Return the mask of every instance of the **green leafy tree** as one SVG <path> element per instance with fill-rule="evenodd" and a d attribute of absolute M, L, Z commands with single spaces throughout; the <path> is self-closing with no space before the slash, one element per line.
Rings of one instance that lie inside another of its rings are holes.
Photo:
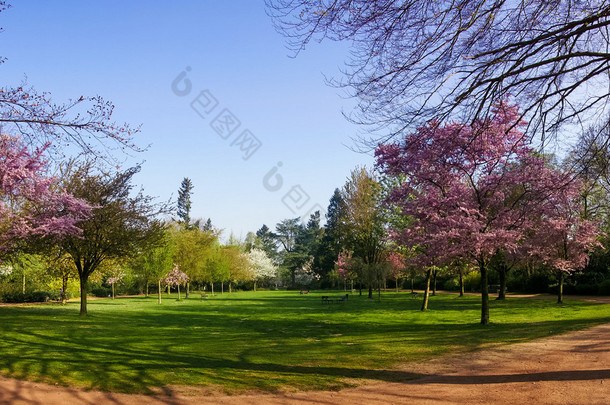
<path fill-rule="evenodd" d="M 84 200 L 94 208 L 91 217 L 76 224 L 84 231 L 78 236 L 69 236 L 60 245 L 71 257 L 76 267 L 80 279 L 81 299 L 80 314 L 84 316 L 87 312 L 87 283 L 90 276 L 107 260 L 133 257 L 150 246 L 154 246 L 161 240 L 164 228 L 161 222 L 155 219 L 158 214 L 164 211 L 165 207 L 154 204 L 152 198 L 144 195 L 141 191 L 133 195 L 133 187 L 131 183 L 134 175 L 140 170 L 139 166 L 121 172 L 111 173 L 95 168 L 91 162 L 73 166 L 64 176 L 64 189 L 73 195 Z"/>
<path fill-rule="evenodd" d="M 341 223 L 341 232 L 345 237 L 345 244 L 352 253 L 353 258 L 362 261 L 357 267 L 360 280 L 366 282 L 369 291 L 367 297 L 372 298 L 373 283 L 377 282 L 377 286 L 380 288 L 379 280 L 383 277 L 384 268 L 383 264 L 386 239 L 385 218 L 381 205 L 381 187 L 373 175 L 365 168 L 358 168 L 353 170 L 342 190 L 342 197 L 345 204 L 344 214 Z"/>

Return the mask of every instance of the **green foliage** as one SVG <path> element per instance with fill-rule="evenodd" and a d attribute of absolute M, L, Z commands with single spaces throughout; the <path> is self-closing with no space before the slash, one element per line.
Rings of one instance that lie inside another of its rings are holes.
<path fill-rule="evenodd" d="M 34 291 L 25 293 L 19 292 L 7 293 L 3 294 L 2 298 L 2 302 L 9 303 L 23 303 L 32 302 L 36 303 L 41 302 L 45 302 L 51 300 L 57 300 L 61 297 L 59 291 Z"/>
<path fill-rule="evenodd" d="M 0 375 L 108 391 L 153 393 L 172 385 L 219 388 L 230 393 L 258 389 L 268 391 L 303 389 L 337 389 L 354 384 L 357 379 L 402 382 L 414 376 L 399 367 L 406 362 L 418 362 L 444 354 L 466 352 L 492 345 L 523 342 L 610 321 L 609 305 L 567 300 L 564 305 L 558 305 L 552 300 L 512 298 L 505 302 L 490 302 L 494 322 L 486 327 L 479 325 L 479 297 L 440 294 L 431 298 L 429 312 L 419 312 L 420 300 L 412 298 L 409 293 L 385 293 L 381 302 L 354 295 L 343 305 L 321 305 L 321 295 L 338 296 L 344 292 L 312 292 L 302 296 L 293 291 L 259 292 L 227 294 L 208 299 L 166 300 L 160 306 L 154 297 L 91 300 L 91 316 L 83 319 L 77 316 L 77 303 L 36 305 L 25 307 L 0 307 L 2 326 L 0 330 Z"/>
<path fill-rule="evenodd" d="M 479 272 L 472 272 L 465 275 L 464 276 L 464 285 L 465 291 L 473 292 L 475 291 L 479 291 L 480 289 L 481 281 L 480 283 L 481 277 Z"/>

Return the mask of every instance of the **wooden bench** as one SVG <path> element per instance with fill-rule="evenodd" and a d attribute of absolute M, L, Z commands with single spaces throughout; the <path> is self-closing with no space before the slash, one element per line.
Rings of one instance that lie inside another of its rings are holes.
<path fill-rule="evenodd" d="M 328 297 L 330 296 L 322 296 L 321 299 L 322 299 L 322 303 L 325 304 L 331 304 L 333 301 Z"/>

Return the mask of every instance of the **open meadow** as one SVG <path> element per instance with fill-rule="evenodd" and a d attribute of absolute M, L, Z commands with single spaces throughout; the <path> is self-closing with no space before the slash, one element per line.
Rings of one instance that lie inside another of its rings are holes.
<path fill-rule="evenodd" d="M 562 306 L 549 299 L 509 297 L 505 302 L 491 301 L 491 325 L 479 325 L 480 300 L 478 296 L 459 297 L 451 294 L 440 294 L 431 298 L 428 312 L 419 312 L 420 299 L 408 293 L 385 292 L 379 301 L 353 295 L 344 303 L 322 304 L 321 295 L 339 298 L 342 292 L 313 292 L 305 296 L 293 291 L 220 294 L 203 301 L 198 293 L 177 302 L 177 296 L 163 296 L 163 304 L 157 305 L 156 296 L 93 300 L 89 304 L 89 316 L 78 316 L 78 303 L 1 307 L 0 372 L 3 376 L 88 389 L 130 393 L 163 392 L 163 386 L 194 386 L 232 394 L 251 390 L 262 391 L 336 389 L 357 385 L 362 379 L 391 382 L 409 380 L 417 375 L 399 370 L 398 365 L 450 353 L 457 353 L 530 340 L 610 322 L 610 305 L 568 299 Z"/>

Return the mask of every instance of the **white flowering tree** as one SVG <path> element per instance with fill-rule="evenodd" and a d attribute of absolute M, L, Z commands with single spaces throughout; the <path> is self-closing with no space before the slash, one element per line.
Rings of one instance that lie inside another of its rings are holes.
<path fill-rule="evenodd" d="M 169 286 L 173 285 L 177 286 L 178 294 L 178 300 L 180 300 L 180 285 L 188 282 L 189 278 L 184 272 L 180 271 L 179 267 L 176 263 L 173 268 L 164 278 L 164 283 Z"/>
<path fill-rule="evenodd" d="M 299 268 L 295 271 L 295 284 L 305 287 L 309 286 L 314 280 L 319 280 L 320 276 L 313 271 L 313 265 L 314 257 L 310 255 L 310 257 L 304 265 Z"/>
<path fill-rule="evenodd" d="M 278 268 L 263 250 L 255 248 L 251 250 L 248 254 L 248 261 L 249 261 L 251 270 L 254 276 L 254 289 L 256 292 L 257 281 L 265 279 L 276 278 L 278 273 Z"/>

